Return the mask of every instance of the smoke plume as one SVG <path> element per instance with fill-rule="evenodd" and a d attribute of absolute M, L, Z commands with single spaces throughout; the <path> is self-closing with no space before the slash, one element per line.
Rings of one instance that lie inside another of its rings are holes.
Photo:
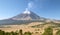
<path fill-rule="evenodd" d="M 30 9 L 34 7 L 34 1 L 33 3 L 32 1 L 28 3 L 28 7 L 26 8 Z"/>
<path fill-rule="evenodd" d="M 43 2 L 40 0 L 28 0 L 28 5 L 27 9 L 33 9 L 38 8 L 38 5 L 40 5 L 40 9 L 42 6 L 40 2 Z M 39 1 L 39 4 L 38 3 Z"/>

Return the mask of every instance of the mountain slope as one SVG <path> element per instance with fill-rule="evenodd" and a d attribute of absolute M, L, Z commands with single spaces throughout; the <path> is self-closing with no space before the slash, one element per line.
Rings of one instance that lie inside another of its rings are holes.
<path fill-rule="evenodd" d="M 55 22 L 59 23 L 58 22 L 60 23 L 60 21 L 54 20 L 49 19 L 41 17 L 37 15 L 31 11 L 27 9 L 23 12 L 24 13 L 18 14 L 18 15 L 8 19 L 2 20 L 0 20 L 0 25 L 3 25 L 1 24 L 5 25 L 6 24 L 10 25 L 14 24 L 12 25 L 18 24 L 16 25 L 23 24 L 34 22 L 52 22 L 50 21 Z"/>
<path fill-rule="evenodd" d="M 35 20 L 40 19 L 40 17 L 31 11 L 30 12 L 27 8 L 24 12 L 10 19 L 15 20 Z"/>

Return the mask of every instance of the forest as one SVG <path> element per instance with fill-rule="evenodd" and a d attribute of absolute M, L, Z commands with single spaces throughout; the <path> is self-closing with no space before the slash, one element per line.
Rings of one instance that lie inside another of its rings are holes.
<path fill-rule="evenodd" d="M 32 35 L 34 33 L 30 32 L 24 32 L 24 34 L 22 29 L 21 28 L 18 32 L 16 31 L 17 32 L 10 31 L 12 32 L 7 32 L 0 30 L 0 35 Z M 53 35 L 53 29 L 51 27 L 47 27 L 49 28 L 44 29 L 44 33 L 41 35 Z M 60 35 L 60 31 L 59 29 L 56 33 L 56 35 Z"/>

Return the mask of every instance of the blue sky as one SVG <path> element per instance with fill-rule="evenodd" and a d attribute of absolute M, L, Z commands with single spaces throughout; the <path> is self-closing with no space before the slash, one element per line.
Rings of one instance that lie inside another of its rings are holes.
<path fill-rule="evenodd" d="M 38 15 L 42 17 L 54 19 L 58 19 L 59 21 L 60 17 L 60 0 L 0 0 L 0 20 L 3 19 L 11 18 L 12 17 L 17 15 L 21 13 L 27 8 L 32 11 Z"/>

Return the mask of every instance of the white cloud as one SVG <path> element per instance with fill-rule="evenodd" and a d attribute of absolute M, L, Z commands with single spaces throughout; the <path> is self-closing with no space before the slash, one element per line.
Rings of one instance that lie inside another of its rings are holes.
<path fill-rule="evenodd" d="M 4 18 L 0 17 L 0 20 L 7 19 L 9 18 Z"/>
<path fill-rule="evenodd" d="M 0 20 L 3 20 L 5 18 L 0 18 Z"/>

